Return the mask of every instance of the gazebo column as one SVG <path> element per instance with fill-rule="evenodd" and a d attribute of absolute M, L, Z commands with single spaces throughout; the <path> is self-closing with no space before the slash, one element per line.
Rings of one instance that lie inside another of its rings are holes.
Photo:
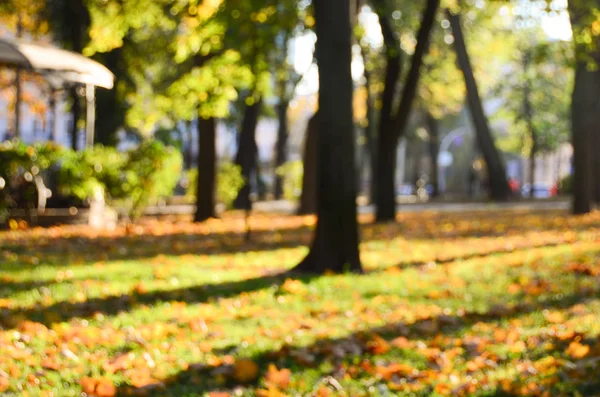
<path fill-rule="evenodd" d="M 86 110 L 86 147 L 92 147 L 94 143 L 95 125 L 95 88 L 93 84 L 88 83 L 86 86 L 86 99 L 87 103 Z"/>

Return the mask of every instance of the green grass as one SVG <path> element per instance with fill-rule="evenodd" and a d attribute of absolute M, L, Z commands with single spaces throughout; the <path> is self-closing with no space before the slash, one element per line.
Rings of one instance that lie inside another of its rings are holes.
<path fill-rule="evenodd" d="M 80 227 L 0 233 L 0 390 L 13 395 L 77 396 L 88 387 L 97 395 L 203 396 L 219 391 L 235 395 L 335 395 L 358 396 L 427 395 L 594 395 L 599 389 L 597 377 L 600 365 L 600 215 L 572 219 L 561 212 L 505 214 L 405 214 L 398 225 L 363 226 L 362 253 L 367 275 L 329 275 L 288 280 L 276 274 L 295 265 L 308 252 L 303 246 L 310 238 L 309 218 L 256 218 L 254 242 L 243 244 L 237 217 L 202 226 L 155 223 L 133 234 L 124 230 L 96 235 Z M 291 370 L 289 384 L 269 375 L 269 365 Z"/>

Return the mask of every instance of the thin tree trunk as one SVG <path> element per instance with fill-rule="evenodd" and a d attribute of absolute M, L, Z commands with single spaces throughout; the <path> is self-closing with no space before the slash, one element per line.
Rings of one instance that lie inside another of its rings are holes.
<path fill-rule="evenodd" d="M 478 145 L 483 155 L 487 168 L 488 179 L 490 187 L 490 195 L 493 200 L 503 201 L 508 199 L 511 195 L 511 190 L 508 183 L 504 163 L 494 143 L 487 118 L 484 112 L 477 85 L 470 62 L 463 35 L 460 18 L 458 14 L 454 14 L 447 9 L 446 14 L 451 26 L 454 37 L 454 45 L 459 66 L 464 76 L 469 106 L 476 132 Z"/>
<path fill-rule="evenodd" d="M 256 130 L 260 109 L 262 103 L 260 99 L 251 104 L 246 106 L 245 113 L 242 121 L 237 154 L 234 162 L 242 168 L 242 175 L 245 181 L 244 185 L 240 190 L 234 202 L 234 208 L 239 209 L 251 210 L 252 206 L 250 197 L 251 189 L 251 178 L 257 167 L 256 162 L 257 147 L 255 137 Z"/>
<path fill-rule="evenodd" d="M 68 18 L 70 21 L 68 39 L 72 51 L 81 53 L 83 49 L 84 25 L 86 25 L 86 9 L 81 0 L 70 0 L 66 6 L 64 11 L 68 14 Z M 82 113 L 81 99 L 77 92 L 77 87 L 74 86 L 69 89 L 69 93 L 72 103 L 72 123 L 70 127 L 71 143 L 72 150 L 78 150 L 78 123 L 81 117 Z"/>
<path fill-rule="evenodd" d="M 428 111 L 426 117 L 430 139 L 428 144 L 431 163 L 431 178 L 430 183 L 432 184 L 433 190 L 431 196 L 433 199 L 440 195 L 439 187 L 438 168 L 438 159 L 440 146 L 439 131 L 439 121 Z"/>
<path fill-rule="evenodd" d="M 15 109 L 14 134 L 14 138 L 21 138 L 21 106 L 22 100 L 21 71 L 18 66 L 15 71 Z M 17 17 L 17 22 L 16 37 L 20 39 L 22 36 L 22 27 L 21 16 L 19 13 Z"/>
<path fill-rule="evenodd" d="M 57 117 L 58 113 L 57 104 L 57 96 L 56 92 L 53 88 L 50 92 L 50 101 L 49 101 L 51 117 L 51 121 L 49 124 L 50 135 L 50 140 L 57 143 Z"/>
<path fill-rule="evenodd" d="M 417 44 L 414 53 L 411 58 L 411 65 L 403 89 L 400 101 L 394 118 L 387 124 L 382 120 L 382 127 L 379 134 L 378 155 L 379 161 L 377 173 L 377 185 L 376 222 L 382 222 L 395 220 L 396 204 L 395 179 L 396 171 L 396 152 L 399 140 L 404 135 L 408 122 L 421 73 L 420 70 L 425 56 L 428 52 L 431 32 L 434 25 L 436 14 L 441 0 L 427 0 L 417 37 Z"/>
<path fill-rule="evenodd" d="M 71 111 L 72 115 L 72 121 L 70 133 L 71 137 L 71 145 L 72 149 L 76 151 L 78 148 L 78 123 L 81 116 L 81 110 L 82 112 L 81 103 L 81 99 L 77 92 L 77 87 L 73 87 L 68 91 L 72 101 L 72 107 Z"/>
<path fill-rule="evenodd" d="M 396 205 L 395 178 L 396 156 L 396 146 L 391 138 L 393 134 L 393 105 L 402 68 L 402 51 L 399 40 L 396 35 L 389 18 L 389 12 L 383 0 L 375 0 L 374 4 L 384 39 L 386 54 L 386 68 L 384 82 L 384 91 L 382 92 L 377 141 L 373 142 L 375 148 L 372 152 L 372 161 L 375 165 L 372 169 L 372 183 L 375 190 L 374 201 L 376 208 L 376 221 L 395 220 Z"/>
<path fill-rule="evenodd" d="M 197 121 L 198 141 L 198 157 L 197 168 L 198 172 L 197 183 L 196 210 L 194 218 L 194 222 L 201 222 L 215 217 L 216 162 L 216 124 L 214 118 L 205 119 L 199 116 Z"/>
<path fill-rule="evenodd" d="M 185 164 L 185 169 L 191 169 L 193 165 L 193 129 L 191 120 L 186 120 L 185 125 L 186 132 L 187 150 L 184 154 Z M 200 130 L 197 128 L 198 132 Z"/>
<path fill-rule="evenodd" d="M 278 130 L 276 148 L 276 158 L 275 165 L 276 169 L 284 164 L 287 160 L 287 150 L 288 128 L 287 112 L 289 105 L 289 101 L 283 98 L 280 98 L 280 102 L 277 106 L 278 122 Z M 274 193 L 275 199 L 280 200 L 283 196 L 283 176 L 276 174 Z"/>
<path fill-rule="evenodd" d="M 317 210 L 317 176 L 318 172 L 317 167 L 318 137 L 318 116 L 316 112 L 309 120 L 306 128 L 303 157 L 303 173 L 302 188 L 298 213 L 299 215 L 314 214 Z"/>
<path fill-rule="evenodd" d="M 317 162 L 318 166 L 317 211 L 318 219 L 313 241 L 309 253 L 301 263 L 294 268 L 296 272 L 322 273 L 328 270 L 339 272 L 348 271 L 363 272 L 360 260 L 356 202 L 355 151 L 352 101 L 353 89 L 351 70 L 351 31 L 349 2 L 345 0 L 314 0 L 314 9 L 317 40 L 316 47 L 319 70 L 319 111 L 317 116 L 318 144 Z"/>

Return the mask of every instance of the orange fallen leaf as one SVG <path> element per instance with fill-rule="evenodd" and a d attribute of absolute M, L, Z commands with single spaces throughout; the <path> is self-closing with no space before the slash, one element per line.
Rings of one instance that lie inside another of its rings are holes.
<path fill-rule="evenodd" d="M 226 392 L 209 392 L 208 395 L 208 397 L 231 397 L 230 393 Z"/>
<path fill-rule="evenodd" d="M 268 370 L 265 376 L 266 385 L 275 387 L 284 390 L 288 388 L 290 383 L 291 377 L 291 371 L 285 368 L 280 370 L 273 364 L 269 364 Z"/>
<path fill-rule="evenodd" d="M 97 382 L 95 379 L 89 377 L 85 377 L 80 380 L 80 384 L 82 388 L 82 391 L 87 394 L 93 394 L 95 391 L 96 386 Z"/>
<path fill-rule="evenodd" d="M 116 387 L 114 386 L 110 380 L 104 379 L 100 379 L 96 387 L 95 394 L 99 397 L 112 397 L 116 395 L 117 391 Z"/>
<path fill-rule="evenodd" d="M 255 380 L 258 376 L 259 369 L 257 364 L 250 360 L 246 359 L 242 359 L 236 361 L 234 365 L 234 372 L 233 376 L 235 380 L 242 383 L 246 383 Z"/>
<path fill-rule="evenodd" d="M 378 335 L 374 335 L 371 340 L 367 343 L 367 347 L 369 351 L 373 354 L 384 354 L 390 350 L 390 346 L 388 342 L 384 339 Z"/>
<path fill-rule="evenodd" d="M 573 358 L 578 359 L 585 357 L 590 351 L 590 346 L 582 344 L 576 341 L 570 343 L 566 351 L 566 354 Z"/>
<path fill-rule="evenodd" d="M 9 380 L 7 378 L 1 377 L 0 378 L 0 392 L 4 392 L 5 391 L 9 388 L 10 384 Z"/>
<path fill-rule="evenodd" d="M 303 283 L 301 281 L 297 280 L 290 279 L 286 279 L 284 283 L 282 284 L 281 289 L 283 291 L 289 294 L 295 295 L 304 293 L 305 291 L 305 287 Z"/>

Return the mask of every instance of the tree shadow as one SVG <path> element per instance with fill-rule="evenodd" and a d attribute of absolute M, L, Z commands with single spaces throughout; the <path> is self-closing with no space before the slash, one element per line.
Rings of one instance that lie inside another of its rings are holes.
<path fill-rule="evenodd" d="M 22 281 L 1 279 L 0 282 L 0 298 L 5 298 L 17 293 L 28 291 L 40 288 L 49 286 L 58 283 L 54 280 L 48 281 Z"/>
<path fill-rule="evenodd" d="M 305 246 L 310 244 L 313 226 L 304 226 L 290 228 L 277 228 L 256 230 L 251 233 L 251 241 L 245 241 L 245 232 L 235 231 L 207 234 L 197 232 L 181 232 L 162 234 L 138 234 L 117 233 L 113 235 L 87 236 L 69 236 L 53 238 L 30 238 L 14 241 L 3 241 L 2 251 L 21 256 L 33 256 L 38 259 L 38 265 L 64 266 L 66 262 L 96 262 L 100 260 L 131 260 L 148 258 L 160 255 L 180 256 L 186 254 L 213 255 L 242 253 L 252 251 L 264 251 Z M 377 241 L 387 241 L 397 236 L 401 236 L 406 240 L 423 240 L 434 239 L 438 242 L 451 244 L 460 239 L 487 237 L 516 237 L 532 232 L 542 231 L 547 232 L 563 230 L 567 227 L 574 232 L 587 230 L 591 228 L 600 228 L 600 220 L 592 217 L 583 222 L 569 225 L 566 214 L 557 215 L 547 214 L 547 220 L 541 224 L 533 219 L 542 215 L 527 213 L 522 220 L 512 212 L 497 214 L 474 215 L 467 213 L 460 216 L 444 214 L 427 216 L 421 221 L 417 218 L 383 225 L 369 224 L 361 224 L 362 242 Z M 499 218 L 504 220 L 503 226 L 497 229 L 494 225 Z M 461 222 L 474 225 L 463 230 L 460 228 Z M 454 226 L 444 229 L 445 224 Z M 34 263 L 27 267 L 36 267 Z M 19 264 L 15 262 L 15 270 Z"/>
<path fill-rule="evenodd" d="M 411 323 L 395 323 L 361 330 L 344 337 L 319 339 L 311 344 L 304 346 L 283 345 L 279 350 L 265 351 L 245 357 L 259 365 L 259 373 L 264 374 L 269 364 L 276 364 L 278 368 L 290 368 L 295 372 L 314 369 L 327 362 L 330 371 L 321 376 L 343 377 L 345 373 L 340 373 L 340 368 L 346 368 L 342 363 L 355 363 L 364 358 L 376 358 L 379 353 L 373 349 L 373 342 L 381 338 L 388 343 L 400 337 L 415 341 L 433 338 L 440 333 L 444 336 L 455 336 L 479 323 L 495 323 L 512 319 L 535 312 L 551 309 L 566 309 L 587 300 L 600 298 L 600 287 L 592 291 L 574 293 L 558 299 L 540 299 L 530 304 L 518 304 L 511 307 L 493 308 L 483 313 L 472 312 L 450 315 L 441 314 L 433 317 L 427 317 Z M 134 395 L 141 392 L 149 396 L 179 396 L 191 391 L 200 394 L 217 390 L 232 390 L 240 386 L 249 386 L 256 387 L 260 385 L 260 377 L 253 381 L 241 384 L 231 380 L 224 384 L 215 381 L 216 375 L 231 374 L 234 369 L 232 365 L 211 366 L 207 364 L 200 363 L 189 365 L 188 369 L 180 372 L 158 383 L 139 388 L 124 384 L 119 390 L 119 395 Z M 485 395 L 511 396 L 520 394 L 499 389 L 494 393 Z M 577 385 L 583 391 L 592 390 L 592 384 Z M 430 370 L 439 371 L 435 363 L 430 363 Z M 593 376 L 593 385 L 598 384 L 597 377 Z M 563 351 L 557 345 L 557 353 Z M 401 350 L 401 346 L 391 348 Z"/>
<path fill-rule="evenodd" d="M 141 305 L 152 305 L 160 302 L 183 301 L 189 304 L 207 302 L 221 298 L 226 298 L 236 296 L 244 292 L 251 292 L 269 288 L 273 286 L 280 286 L 289 276 L 306 283 L 318 275 L 300 275 L 287 272 L 273 274 L 249 279 L 219 283 L 198 285 L 194 286 L 169 290 L 159 290 L 147 292 L 133 292 L 129 294 L 114 295 L 106 297 L 93 298 L 82 302 L 75 302 L 63 301 L 47 306 L 40 305 L 30 308 L 0 309 L 0 325 L 9 328 L 17 327 L 24 321 L 35 321 L 49 327 L 53 324 L 77 318 L 89 318 L 99 313 L 105 315 L 116 315 L 122 312 L 130 311 Z"/>

